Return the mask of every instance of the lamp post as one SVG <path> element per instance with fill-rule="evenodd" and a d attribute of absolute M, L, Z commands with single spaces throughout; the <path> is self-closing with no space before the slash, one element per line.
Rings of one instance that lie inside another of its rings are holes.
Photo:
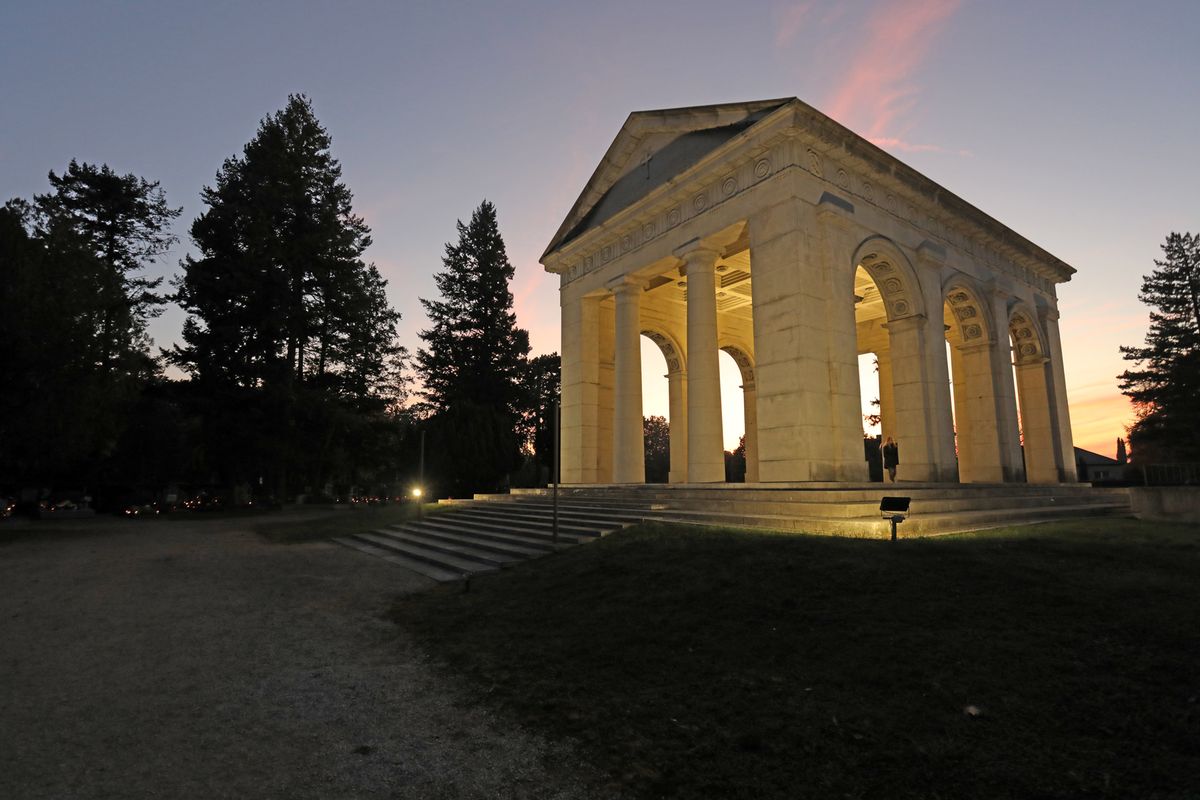
<path fill-rule="evenodd" d="M 425 429 L 421 430 L 419 458 L 419 472 L 418 485 L 413 491 L 413 495 L 417 502 L 417 509 L 418 521 L 423 520 L 423 503 L 422 499 L 424 484 L 424 465 L 425 443 Z"/>

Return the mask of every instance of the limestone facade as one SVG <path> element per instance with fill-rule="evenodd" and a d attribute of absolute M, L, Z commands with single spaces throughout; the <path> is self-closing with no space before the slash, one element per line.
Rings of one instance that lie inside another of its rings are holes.
<path fill-rule="evenodd" d="M 640 340 L 645 335 L 661 349 L 668 367 L 672 483 L 711 483 L 724 481 L 718 350 L 729 352 L 742 372 L 748 482 L 866 481 L 858 356 L 870 352 L 878 359 L 882 429 L 900 443 L 902 480 L 945 482 L 1068 482 L 1076 479 L 1058 326 L 1056 284 L 1069 280 L 1074 269 L 808 105 L 791 99 L 632 113 L 541 259 L 547 270 L 560 276 L 562 323 L 562 482 L 575 484 L 644 482 Z"/>

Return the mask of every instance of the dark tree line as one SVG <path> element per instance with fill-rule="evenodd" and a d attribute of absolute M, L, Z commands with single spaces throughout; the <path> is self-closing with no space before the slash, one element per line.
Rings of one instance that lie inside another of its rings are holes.
<path fill-rule="evenodd" d="M 0 482 L 81 483 L 96 479 L 97 471 L 111 465 L 144 388 L 159 381 L 157 364 L 148 352 L 147 319 L 157 314 L 164 300 L 156 291 L 160 282 L 138 275 L 175 242 L 167 229 L 180 210 L 170 208 L 159 185 L 131 175 L 117 175 L 111 169 L 72 161 L 62 175 L 49 172 L 51 191 L 29 200 L 11 199 L 0 212 L 0 373 L 3 377 L 0 400 Z"/>
<path fill-rule="evenodd" d="M 144 273 L 177 242 L 169 230 L 180 209 L 170 207 L 159 184 L 74 160 L 62 174 L 49 173 L 50 191 L 31 200 L 11 199 L 0 214 L 0 486 L 161 487 L 184 482 L 279 498 L 352 486 L 388 488 L 415 480 L 419 436 L 426 432 L 435 490 L 463 493 L 500 487 L 514 476 L 533 484 L 548 477 L 551 410 L 558 397 L 558 356 L 529 357 L 528 333 L 517 327 L 508 285 L 513 276 L 491 203 L 483 203 L 447 250 L 437 281 L 443 299 L 424 302 L 432 321 L 414 366 L 396 336 L 399 315 L 387 302 L 385 279 L 362 257 L 371 243 L 370 230 L 354 209 L 329 137 L 304 96 L 292 96 L 284 109 L 265 118 L 241 154 L 227 159 L 201 195 L 206 209 L 190 226 L 193 254 L 184 258 L 170 294 Z M 153 355 L 146 325 L 170 301 L 188 311 L 180 345 Z M 423 382 L 422 403 L 409 402 L 413 366 Z M 168 380 L 162 369 L 176 366 L 187 379 Z"/>
<path fill-rule="evenodd" d="M 1144 277 L 1139 299 L 1151 307 L 1149 328 L 1143 346 L 1121 347 L 1122 355 L 1134 365 L 1119 376 L 1121 390 L 1133 403 L 1137 419 L 1129 431 L 1133 462 L 1140 464 L 1200 461 L 1200 326 L 1200 234 L 1170 233 L 1162 247 L 1164 258 L 1155 261 L 1156 269 Z"/>

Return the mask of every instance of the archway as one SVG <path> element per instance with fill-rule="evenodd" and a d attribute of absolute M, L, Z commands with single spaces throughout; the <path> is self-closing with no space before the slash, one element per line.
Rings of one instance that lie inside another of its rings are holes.
<path fill-rule="evenodd" d="M 666 416 L 668 423 L 668 473 L 665 479 L 670 483 L 685 483 L 687 479 L 687 406 L 685 357 L 682 349 L 674 337 L 663 330 L 650 328 L 641 330 L 644 340 L 653 343 L 661 354 L 666 367 Z M 644 408 L 657 409 L 663 407 L 660 378 L 654 384 L 644 380 Z M 644 361 L 644 371 L 649 365 Z"/>
<path fill-rule="evenodd" d="M 759 482 L 758 430 L 757 419 L 757 392 L 753 361 L 748 348 L 739 344 L 725 344 L 719 349 L 733 361 L 740 376 L 740 387 L 742 395 L 742 413 L 745 454 L 745 465 L 744 480 L 748 483 Z"/>
<path fill-rule="evenodd" d="M 1011 399 L 1011 389 L 1006 389 L 1008 362 L 987 306 L 981 299 L 981 294 L 967 276 L 958 273 L 947 282 L 943 291 L 943 319 L 946 331 L 960 481 L 977 483 L 1019 480 L 1021 476 L 1015 408 Z"/>
<path fill-rule="evenodd" d="M 1063 469 L 1055 443 L 1058 437 L 1052 410 L 1053 398 L 1045 337 L 1031 308 L 1024 303 L 1018 302 L 1010 310 L 1008 323 L 1019 407 L 1023 453 L 1027 480 L 1031 483 L 1057 483 L 1062 479 Z"/>
<path fill-rule="evenodd" d="M 885 237 L 875 236 L 858 245 L 853 262 L 856 339 L 859 354 L 873 354 L 878 363 L 879 411 L 882 438 L 893 437 L 901 448 L 899 476 L 906 480 L 929 481 L 951 481 L 957 478 L 953 449 L 953 434 L 945 359 L 945 341 L 940 312 L 934 321 L 927 320 L 923 291 L 915 270 L 899 247 Z"/>

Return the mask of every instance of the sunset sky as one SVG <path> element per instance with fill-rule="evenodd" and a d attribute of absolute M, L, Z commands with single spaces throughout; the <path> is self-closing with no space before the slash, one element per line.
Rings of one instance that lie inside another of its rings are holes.
<path fill-rule="evenodd" d="M 186 228 L 201 211 L 199 190 L 255 133 L 259 121 L 297 91 L 309 95 L 376 241 L 367 254 L 390 281 L 390 299 L 403 312 L 402 339 L 414 351 L 426 321 L 416 298 L 436 296 L 432 275 L 455 228 L 485 198 L 494 201 L 517 275 L 513 287 L 519 323 L 530 330 L 535 353 L 559 349 L 557 280 L 543 271 L 537 259 L 630 111 L 791 96 L 805 100 L 1078 269 L 1076 277 L 1059 289 L 1065 364 L 1076 445 L 1111 455 L 1132 414 L 1114 379 L 1124 367 L 1117 346 L 1141 342 L 1148 316 L 1136 293 L 1169 231 L 1200 230 L 1196 131 L 1200 130 L 1200 2 L 853 0 L 846 2 L 344 2 L 213 2 L 7 2 L 0 31 L 0 200 L 47 190 L 46 173 L 76 158 L 161 181 L 171 204 L 183 206 L 178 245 L 157 271 L 170 276 L 189 247 Z M 648 349 L 646 411 L 665 414 L 665 365 Z M 157 344 L 166 346 L 179 335 L 183 314 L 173 307 L 151 325 Z M 740 414 L 740 399 L 725 405 Z"/>

